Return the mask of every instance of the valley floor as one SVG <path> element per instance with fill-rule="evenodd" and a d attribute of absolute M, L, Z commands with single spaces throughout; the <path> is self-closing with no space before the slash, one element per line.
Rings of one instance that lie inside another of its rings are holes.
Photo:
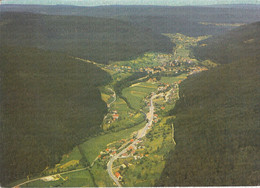
<path fill-rule="evenodd" d="M 165 165 L 165 162 L 168 152 L 173 149 L 176 144 L 174 140 L 174 125 L 169 122 L 176 117 L 168 116 L 168 112 L 173 109 L 176 102 L 179 98 L 179 86 L 183 80 L 188 78 L 191 75 L 206 70 L 215 64 L 209 61 L 201 62 L 191 57 L 190 52 L 190 47 L 196 46 L 198 41 L 207 38 L 203 37 L 193 38 L 178 34 L 166 34 L 177 45 L 172 54 L 148 53 L 136 59 L 127 61 L 113 62 L 108 65 L 103 65 L 87 60 L 76 58 L 77 60 L 92 63 L 106 71 L 112 76 L 113 80 L 109 85 L 100 88 L 102 95 L 102 99 L 107 103 L 108 113 L 104 118 L 102 125 L 103 131 L 99 136 L 91 138 L 75 148 L 69 153 L 63 156 L 61 161 L 53 168 L 48 167 L 42 172 L 40 177 L 29 177 L 13 184 L 19 187 L 54 187 L 58 186 L 63 187 L 78 186 L 91 187 L 96 186 L 100 187 L 121 186 L 153 186 L 160 177 Z M 117 93 L 118 89 L 116 83 L 126 80 L 125 86 L 121 88 L 120 93 Z M 145 75 L 132 80 L 127 80 L 137 72 Z"/>

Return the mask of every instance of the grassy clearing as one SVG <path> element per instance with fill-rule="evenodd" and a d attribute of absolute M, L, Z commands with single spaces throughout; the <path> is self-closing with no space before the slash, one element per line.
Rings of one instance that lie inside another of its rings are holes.
<path fill-rule="evenodd" d="M 98 165 L 94 165 L 92 169 L 91 170 L 93 174 L 95 179 L 95 183 L 96 183 L 98 187 L 111 187 L 113 186 L 113 182 L 111 178 L 109 176 L 107 172 L 102 166 Z"/>
<path fill-rule="evenodd" d="M 164 97 L 160 97 L 153 100 L 153 101 L 155 104 L 162 105 L 166 102 L 165 101 Z"/>
<path fill-rule="evenodd" d="M 72 187 L 76 185 L 79 187 L 93 187 L 94 185 L 94 184 L 91 178 L 89 171 L 85 170 L 87 171 L 83 171 L 69 174 L 68 176 L 67 174 L 68 180 L 64 182 L 61 186 L 64 187 Z"/>
<path fill-rule="evenodd" d="M 104 94 L 106 93 L 101 93 L 101 96 L 102 100 L 108 104 L 109 98 L 110 100 L 110 95 Z"/>
<path fill-rule="evenodd" d="M 137 126 L 130 128 L 117 132 L 104 135 L 93 138 L 87 141 L 81 145 L 88 160 L 91 162 L 95 159 L 102 150 L 106 149 L 106 145 L 117 140 L 118 140 L 129 137 L 133 132 L 138 130 L 145 126 L 145 121 Z"/>
<path fill-rule="evenodd" d="M 70 153 L 62 155 L 62 161 L 61 159 L 60 163 L 55 165 L 55 168 L 46 168 L 43 172 L 44 175 L 49 175 L 58 173 L 59 170 L 60 172 L 70 170 L 68 169 L 72 167 L 70 166 L 73 166 L 77 168 L 82 168 L 82 167 L 79 163 L 79 162 L 82 158 L 82 156 L 79 151 L 78 147 L 74 147 L 72 151 Z M 77 164 L 72 164 L 76 162 L 77 160 Z"/>
<path fill-rule="evenodd" d="M 151 92 L 156 91 L 157 87 L 157 84 L 150 83 L 146 82 L 143 82 L 137 85 L 136 84 L 131 87 L 129 87 L 123 90 L 122 92 L 124 97 L 126 97 L 129 102 L 133 108 L 137 109 L 141 109 L 144 105 L 143 99 L 151 93 Z"/>
<path fill-rule="evenodd" d="M 129 108 L 124 100 L 118 97 L 117 98 L 115 102 L 114 102 L 111 108 L 113 109 L 111 110 L 117 110 L 119 114 L 121 111 L 121 113 L 130 111 L 130 110 Z"/>
<path fill-rule="evenodd" d="M 140 113 L 138 113 L 133 110 L 129 109 L 129 108 L 124 100 L 118 97 L 114 103 L 111 106 L 110 112 L 107 117 L 103 124 L 103 129 L 106 130 L 112 130 L 113 132 L 123 130 L 121 129 L 129 128 L 141 123 L 143 120 L 144 122 L 144 115 L 143 115 Z M 119 116 L 119 118 L 115 120 L 114 119 L 112 113 L 112 112 L 116 111 Z"/>
<path fill-rule="evenodd" d="M 125 61 L 121 61 L 113 62 L 112 65 L 123 66 L 131 66 L 131 68 L 136 69 L 147 67 L 152 67 L 160 65 L 158 61 L 156 61 L 156 57 L 157 57 L 159 53 L 145 53 L 144 55 L 137 58 L 133 60 Z"/>
<path fill-rule="evenodd" d="M 194 64 L 194 62 L 198 62 L 198 60 L 194 59 L 191 58 L 191 52 L 190 54 L 191 48 L 192 47 L 197 46 L 198 42 L 205 39 L 209 37 L 209 36 L 191 37 L 183 35 L 183 34 L 178 33 L 176 34 L 164 34 L 167 36 L 172 40 L 172 42 L 176 44 L 176 46 L 174 50 L 174 59 L 179 61 L 180 62 L 184 61 L 185 62 L 189 61 L 191 60 Z"/>
<path fill-rule="evenodd" d="M 178 80 L 182 80 L 186 79 L 188 74 L 181 74 L 181 75 L 174 77 L 162 77 L 160 81 L 162 83 L 167 83 L 171 84 L 172 83 L 180 81 Z"/>
<path fill-rule="evenodd" d="M 128 72 L 124 73 L 120 72 L 122 73 L 117 72 L 113 72 L 115 73 L 111 74 L 114 81 L 112 84 L 114 84 L 114 83 L 119 81 L 132 75 L 132 74 Z"/>
<path fill-rule="evenodd" d="M 61 175 L 63 177 L 56 181 L 45 182 L 41 180 L 36 181 L 25 185 L 22 187 L 75 187 L 76 184 L 78 188 L 79 187 L 94 187 L 94 184 L 91 178 L 90 174 L 88 170 L 85 170 L 77 172 Z M 65 180 L 61 179 L 64 178 Z"/>

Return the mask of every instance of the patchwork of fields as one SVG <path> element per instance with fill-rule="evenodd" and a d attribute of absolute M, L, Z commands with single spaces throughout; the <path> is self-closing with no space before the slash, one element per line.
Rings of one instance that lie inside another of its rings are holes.
<path fill-rule="evenodd" d="M 156 91 L 158 85 L 155 83 L 142 82 L 137 85 L 133 85 L 123 90 L 123 96 L 125 96 L 128 100 L 132 107 L 136 109 L 140 109 L 144 107 L 145 103 L 144 105 L 143 99 L 149 95 L 152 92 Z"/>

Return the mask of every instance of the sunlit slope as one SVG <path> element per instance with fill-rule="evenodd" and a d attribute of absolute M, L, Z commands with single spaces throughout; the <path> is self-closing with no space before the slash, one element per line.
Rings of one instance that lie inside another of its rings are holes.
<path fill-rule="evenodd" d="M 227 35 L 218 38 L 210 44 L 214 50 L 208 52 L 203 58 L 215 57 L 211 58 L 218 63 L 226 63 L 206 72 L 201 73 L 191 77 L 182 83 L 180 89 L 180 99 L 172 113 L 177 116 L 176 120 L 173 122 L 175 127 L 175 140 L 177 144 L 175 150 L 170 153 L 166 166 L 157 185 L 164 186 L 193 186 L 224 185 L 258 185 L 260 172 L 259 167 L 260 120 L 259 111 L 260 91 L 259 93 L 260 81 L 259 67 L 260 61 L 260 55 L 254 52 L 260 51 L 260 45 L 254 43 L 259 40 L 259 33 L 260 25 L 257 23 L 244 27 L 240 27 Z M 221 57 L 223 51 L 226 58 Z M 225 50 L 229 50 L 229 53 L 224 53 Z M 234 38 L 228 38 L 231 34 Z M 201 56 L 202 57 L 203 52 L 199 51 Z M 217 47 L 212 44 L 217 44 Z"/>
<path fill-rule="evenodd" d="M 0 31 L 1 45 L 13 45 L 35 47 L 43 49 L 65 52 L 70 55 L 93 60 L 99 63 L 107 63 L 110 61 L 129 59 L 138 56 L 148 51 L 171 52 L 173 45 L 168 38 L 160 34 L 158 34 L 129 22 L 116 20 L 109 18 L 103 18 L 72 16 L 50 16 L 38 14 L 24 13 L 2 13 L 0 16 Z"/>
<path fill-rule="evenodd" d="M 31 48 L 20 48 L 6 47 L 0 49 L 1 91 L 1 132 L 0 136 L 1 140 L 1 155 L 0 166 L 1 170 L 0 181 L 3 186 L 10 181 L 32 175 L 58 162 L 61 155 L 69 151 L 75 145 L 81 143 L 83 138 L 97 134 L 101 130 L 100 125 L 106 112 L 106 104 L 101 100 L 101 96 L 97 87 L 108 82 L 110 77 L 102 70 L 92 65 L 83 62 L 77 61 L 65 55 L 52 52 L 46 52 Z"/>

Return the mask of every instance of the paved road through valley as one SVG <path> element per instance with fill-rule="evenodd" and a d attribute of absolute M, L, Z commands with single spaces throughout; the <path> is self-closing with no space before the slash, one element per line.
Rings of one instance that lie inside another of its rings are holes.
<path fill-rule="evenodd" d="M 114 156 L 110 159 L 107 165 L 107 170 L 110 177 L 111 177 L 118 187 L 121 187 L 121 185 L 118 180 L 116 176 L 114 174 L 112 170 L 113 166 L 113 162 L 119 158 L 122 154 L 127 152 L 127 148 L 131 146 L 133 146 L 137 144 L 138 140 L 139 139 L 145 136 L 148 129 L 152 124 L 154 115 L 154 110 L 153 99 L 157 96 L 153 94 L 150 100 L 150 107 L 149 111 L 150 115 L 147 123 L 144 128 L 140 129 L 138 132 L 137 136 L 132 144 L 125 148 L 120 152 Z"/>

